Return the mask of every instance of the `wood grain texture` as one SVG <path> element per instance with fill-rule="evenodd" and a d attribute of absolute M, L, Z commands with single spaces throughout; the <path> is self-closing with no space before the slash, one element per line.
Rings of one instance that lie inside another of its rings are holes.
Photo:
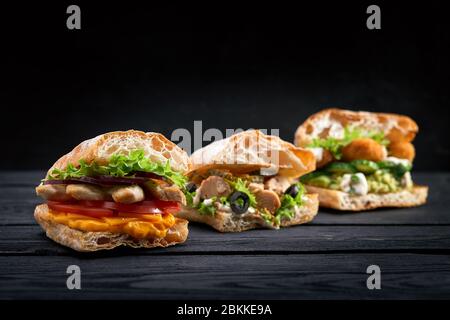
<path fill-rule="evenodd" d="M 150 255 L 191 253 L 228 254 L 251 253 L 293 253 L 346 251 L 350 252 L 375 251 L 417 251 L 430 250 L 450 253 L 450 226 L 339 226 L 299 226 L 276 231 L 272 230 L 255 230 L 239 233 L 219 233 L 203 225 L 191 224 L 189 237 L 186 243 L 165 249 L 141 250 L 122 248 L 107 252 L 84 254 L 89 257 L 106 256 L 135 255 Z M 41 227 L 34 226 L 11 226 L 7 228 L 3 228 L 0 234 L 0 255 L 74 255 L 73 251 L 54 242 L 46 237 Z"/>
<path fill-rule="evenodd" d="M 31 171 L 27 172 L 0 172 L 0 299 L 243 299 L 247 298 L 268 299 L 450 299 L 450 207 L 447 202 L 450 173 L 420 173 L 415 175 L 416 181 L 430 186 L 429 203 L 424 207 L 394 210 L 389 209 L 360 213 L 345 214 L 321 209 L 316 219 L 311 224 L 278 230 L 255 230 L 241 233 L 221 234 L 204 225 L 191 224 L 189 240 L 184 244 L 165 249 L 145 250 L 122 249 L 91 254 L 80 254 L 59 245 L 46 238 L 43 232 L 33 219 L 34 207 L 42 201 L 35 195 L 34 188 L 45 172 Z M 71 264 L 80 265 L 82 272 L 82 291 L 66 290 L 66 267 Z M 374 291 L 366 289 L 366 267 L 372 264 L 380 265 L 382 273 L 382 290 Z"/>
<path fill-rule="evenodd" d="M 1 276 L 0 298 L 7 299 L 19 298 L 56 299 L 188 299 L 238 299 L 242 298 L 263 299 L 385 299 L 389 298 L 402 299 L 418 298 L 423 299 L 437 299 L 450 298 L 450 260 L 447 256 L 414 254 L 316 254 L 314 255 L 284 255 L 270 256 L 240 255 L 238 259 L 231 259 L 227 256 L 181 256 L 144 256 L 89 259 L 77 257 L 36 257 L 31 264 L 29 257 L 16 257 L 13 264 L 10 257 L 0 257 L 0 268 L 3 272 Z M 382 273 L 381 290 L 368 290 L 366 286 L 366 267 L 373 264 L 379 265 Z M 71 291 L 66 288 L 66 267 L 74 263 L 81 268 L 81 290 Z"/>

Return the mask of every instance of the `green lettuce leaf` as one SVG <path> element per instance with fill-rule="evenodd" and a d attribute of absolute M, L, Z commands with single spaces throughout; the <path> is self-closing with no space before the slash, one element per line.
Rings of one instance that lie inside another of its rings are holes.
<path fill-rule="evenodd" d="M 294 197 L 288 194 L 284 194 L 281 199 L 281 206 L 276 212 L 274 216 L 274 224 L 279 227 L 281 220 L 285 219 L 289 220 L 294 218 L 295 214 L 294 207 L 303 205 L 303 196 L 305 193 L 305 188 L 300 182 L 296 183 L 299 190 L 298 194 Z"/>
<path fill-rule="evenodd" d="M 212 197 L 211 200 L 212 203 L 207 205 L 203 202 L 199 203 L 198 210 L 198 212 L 202 215 L 209 215 L 214 216 L 216 211 L 216 209 L 214 205 L 214 201 L 215 202 L 217 198 L 216 197 Z"/>
<path fill-rule="evenodd" d="M 241 192 L 245 194 L 249 197 L 249 203 L 251 207 L 256 207 L 257 204 L 255 195 L 253 195 L 249 189 L 248 189 L 246 181 L 240 178 L 239 178 L 234 181 L 228 181 L 233 188 L 237 191 Z"/>
<path fill-rule="evenodd" d="M 94 176 L 104 175 L 116 177 L 133 176 L 134 173 L 139 172 L 149 172 L 166 178 L 171 181 L 183 190 L 187 180 L 182 174 L 171 169 L 169 159 L 165 164 L 154 162 L 145 157 L 145 154 L 143 150 L 133 150 L 128 155 L 118 154 L 111 156 L 107 165 L 100 165 L 95 162 L 88 164 L 83 160 L 80 160 L 78 167 L 71 164 L 69 164 L 65 170 L 55 169 L 47 176 L 48 180 L 78 178 L 87 176 L 96 177 Z"/>
<path fill-rule="evenodd" d="M 194 192 L 190 192 L 188 191 L 184 188 L 182 189 L 185 195 L 187 204 L 189 207 L 193 207 L 193 201 L 196 194 L 195 190 Z"/>
<path fill-rule="evenodd" d="M 230 205 L 228 198 L 224 196 L 223 196 L 219 198 L 221 204 L 224 205 Z"/>

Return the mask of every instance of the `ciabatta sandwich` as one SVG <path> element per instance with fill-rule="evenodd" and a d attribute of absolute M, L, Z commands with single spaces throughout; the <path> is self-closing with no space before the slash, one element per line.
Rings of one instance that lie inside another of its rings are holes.
<path fill-rule="evenodd" d="M 189 174 L 190 182 L 188 188 L 188 205 L 183 207 L 177 216 L 193 221 L 209 224 L 217 230 L 224 232 L 237 232 L 257 228 L 277 228 L 305 223 L 311 221 L 317 213 L 318 207 L 317 195 L 307 194 L 301 184 L 296 179 L 302 175 L 315 169 L 315 162 L 314 155 L 310 152 L 286 142 L 275 136 L 266 135 L 256 130 L 249 130 L 215 142 L 193 153 L 191 157 L 193 168 Z"/>
<path fill-rule="evenodd" d="M 34 214 L 35 218 L 45 231 L 48 237 L 61 244 L 78 251 L 92 251 L 115 248 L 122 245 L 138 248 L 164 247 L 184 242 L 188 236 L 187 221 L 173 215 L 186 200 L 182 191 L 185 185 L 184 173 L 190 169 L 190 161 L 188 155 L 177 146 L 160 134 L 130 130 L 123 132 L 110 132 L 83 142 L 56 162 L 36 189 L 37 194 L 46 200 L 46 203 L 37 206 Z"/>
<path fill-rule="evenodd" d="M 341 210 L 358 211 L 384 207 L 408 207 L 421 205 L 426 202 L 428 187 L 415 185 L 412 180 L 410 173 L 415 155 L 415 149 L 412 142 L 418 131 L 418 125 L 409 117 L 395 114 L 383 113 L 359 112 L 337 109 L 326 109 L 309 117 L 297 130 L 295 136 L 295 145 L 309 149 L 314 152 L 317 162 L 317 170 L 302 177 L 301 180 L 309 191 L 319 194 L 319 201 L 321 206 Z"/>

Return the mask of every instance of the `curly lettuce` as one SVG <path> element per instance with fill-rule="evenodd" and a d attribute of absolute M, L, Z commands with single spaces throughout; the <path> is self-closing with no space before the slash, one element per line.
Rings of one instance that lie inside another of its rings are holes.
<path fill-rule="evenodd" d="M 303 196 L 305 193 L 305 188 L 299 181 L 296 185 L 299 191 L 295 197 L 288 194 L 284 194 L 281 199 L 281 205 L 279 209 L 278 209 L 273 217 L 273 221 L 274 225 L 278 226 L 281 224 L 281 220 L 285 219 L 290 220 L 294 218 L 295 214 L 295 206 L 299 207 L 303 205 Z"/>
<path fill-rule="evenodd" d="M 216 208 L 214 205 L 215 200 L 216 202 L 217 197 L 212 197 L 207 205 L 205 202 L 203 202 L 199 203 L 197 210 L 202 215 L 207 215 L 214 216 L 216 212 Z"/>
<path fill-rule="evenodd" d="M 143 172 L 152 173 L 165 178 L 171 181 L 179 187 L 184 189 L 187 179 L 182 174 L 173 170 L 170 166 L 169 159 L 165 164 L 154 162 L 144 156 L 145 154 L 143 150 L 133 150 L 128 155 L 118 154 L 112 155 L 106 165 L 100 165 L 94 162 L 88 164 L 84 160 L 80 160 L 78 167 L 70 164 L 63 170 L 55 169 L 48 174 L 47 179 L 52 180 L 59 179 L 66 180 L 64 179 L 78 178 L 86 176 L 93 177 L 103 175 L 117 177 L 133 176 L 137 172 Z"/>
<path fill-rule="evenodd" d="M 193 207 L 194 198 L 196 194 L 196 191 L 190 192 L 185 188 L 184 187 L 183 192 L 185 195 L 187 204 L 189 207 Z"/>
<path fill-rule="evenodd" d="M 331 152 L 335 159 L 340 160 L 342 157 L 342 148 L 351 143 L 353 140 L 361 138 L 368 138 L 372 139 L 381 144 L 385 146 L 389 144 L 389 140 L 386 139 L 384 133 L 381 131 L 369 130 L 365 130 L 356 127 L 352 128 L 348 127 L 344 127 L 344 134 L 343 138 L 339 139 L 333 137 L 321 138 L 317 138 L 312 141 L 307 147 L 319 147 L 327 150 Z"/>
<path fill-rule="evenodd" d="M 241 192 L 245 194 L 249 197 L 249 205 L 252 207 L 256 207 L 257 203 L 255 195 L 248 189 L 246 181 L 240 178 L 238 178 L 234 181 L 227 181 L 234 189 L 235 190 Z"/>

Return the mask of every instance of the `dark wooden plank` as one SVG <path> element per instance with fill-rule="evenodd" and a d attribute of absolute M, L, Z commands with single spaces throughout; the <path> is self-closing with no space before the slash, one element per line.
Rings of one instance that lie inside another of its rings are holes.
<path fill-rule="evenodd" d="M 46 171 L 42 170 L 29 170 L 25 171 L 0 171 L 0 186 L 18 186 L 22 185 L 23 186 L 35 186 L 39 184 L 41 179 L 45 178 Z"/>
<path fill-rule="evenodd" d="M 247 232 L 221 234 L 204 226 L 196 225 L 191 225 L 189 238 L 185 244 L 163 249 L 150 250 L 118 249 L 112 252 L 88 255 L 92 256 L 151 255 L 189 253 L 215 253 L 220 254 L 254 252 L 278 252 L 287 253 L 345 251 L 355 251 L 360 252 L 365 250 L 378 251 L 406 251 L 430 250 L 446 252 L 450 254 L 450 226 L 339 226 L 303 226 L 283 229 L 278 231 L 262 230 L 255 230 Z M 73 251 L 57 244 L 47 238 L 38 225 L 34 226 L 11 226 L 2 228 L 0 234 L 0 255 L 75 255 Z"/>
<path fill-rule="evenodd" d="M 317 217 L 313 220 L 312 224 L 321 225 L 365 225 L 382 224 L 435 225 L 446 224 L 450 225 L 450 207 L 447 200 L 448 198 L 447 191 L 450 185 L 450 173 L 416 173 L 416 181 L 430 186 L 430 194 L 428 203 L 423 206 L 415 208 L 391 209 L 382 209 L 358 213 L 344 213 L 321 208 Z M 0 183 L 0 209 L 2 213 L 2 217 L 0 225 L 7 225 L 12 224 L 17 225 L 21 224 L 26 225 L 34 223 L 32 217 L 35 205 L 42 201 L 35 195 L 34 184 L 26 185 L 20 183 L 27 181 L 26 176 L 33 177 L 33 173 L 36 177 L 36 172 L 30 172 L 23 174 L 17 173 L 20 178 L 16 185 L 7 185 L 6 182 L 13 178 L 15 173 L 2 172 L 0 176 L 4 184 Z"/>
<path fill-rule="evenodd" d="M 247 255 L 225 256 L 206 255 L 194 256 L 144 256 L 89 259 L 77 257 L 31 257 L 0 257 L 0 299 L 92 299 L 227 299 L 251 298 L 256 299 L 428 299 L 450 299 L 450 257 L 446 255 L 400 254 L 309 254 L 303 255 Z M 66 267 L 75 264 L 81 268 L 81 290 L 71 291 L 66 288 Z M 381 267 L 381 290 L 368 290 L 366 286 L 366 268 L 373 264 Z"/>

